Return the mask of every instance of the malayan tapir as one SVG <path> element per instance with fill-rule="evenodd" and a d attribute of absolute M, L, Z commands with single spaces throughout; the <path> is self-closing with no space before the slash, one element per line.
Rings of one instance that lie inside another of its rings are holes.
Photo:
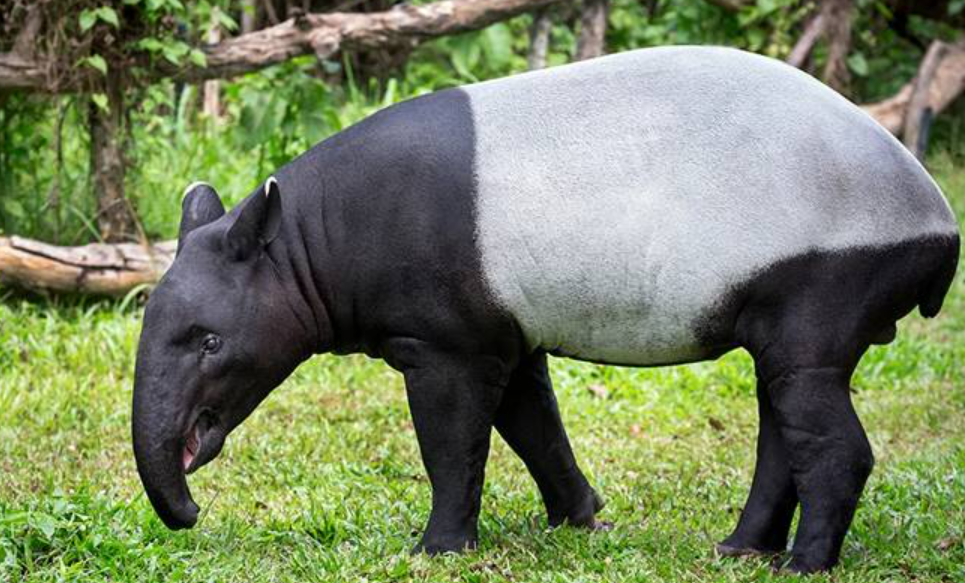
<path fill-rule="evenodd" d="M 657 366 L 713 359 L 738 347 L 748 351 L 755 362 L 760 423 L 754 480 L 736 530 L 717 547 L 725 556 L 784 552 L 792 517 L 799 505 L 802 514 L 786 569 L 806 573 L 834 566 L 874 458 L 851 401 L 848 380 L 869 345 L 893 340 L 897 321 L 916 307 L 926 318 L 937 315 L 955 272 L 960 243 L 956 221 L 937 185 L 908 151 L 860 109 L 806 74 L 769 58 L 729 49 L 683 47 L 640 50 L 435 93 L 392 106 L 329 138 L 280 169 L 227 214 L 213 187 L 195 183 L 184 196 L 177 257 L 147 303 L 137 360 L 133 407 L 133 444 L 140 478 L 159 517 L 172 529 L 194 526 L 197 514 L 185 477 L 217 456 L 227 435 L 304 360 L 319 353 L 364 353 L 402 372 L 415 430 L 432 488 L 432 511 L 417 550 L 435 553 L 473 548 L 491 429 L 495 428 L 525 463 L 539 487 L 550 523 L 594 527 L 602 502 L 577 465 L 560 418 L 547 367 L 547 354 L 616 365 Z"/>

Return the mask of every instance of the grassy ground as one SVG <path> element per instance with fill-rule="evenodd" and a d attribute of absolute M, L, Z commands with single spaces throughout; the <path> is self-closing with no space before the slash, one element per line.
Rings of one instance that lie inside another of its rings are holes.
<path fill-rule="evenodd" d="M 154 515 L 137 480 L 128 436 L 134 350 L 140 325 L 140 310 L 111 304 L 33 303 L 8 298 L 0 307 L 0 581 L 377 581 L 775 581 L 765 561 L 717 559 L 711 547 L 734 527 L 749 486 L 756 422 L 752 370 L 747 356 L 736 352 L 714 363 L 649 370 L 611 368 L 557 360 L 552 365 L 563 414 L 581 464 L 608 502 L 602 518 L 616 523 L 612 532 L 591 534 L 570 529 L 547 530 L 537 493 L 522 465 L 499 439 L 494 437 L 481 518 L 481 549 L 463 556 L 432 559 L 408 556 L 429 509 L 429 494 L 399 376 L 380 363 L 359 357 L 320 357 L 302 367 L 231 438 L 222 457 L 190 480 L 203 514 L 199 526 L 190 532 L 168 532 Z M 902 324 L 897 343 L 874 349 L 864 360 L 855 382 L 855 400 L 879 459 L 835 574 L 814 581 L 965 581 L 965 283 L 960 275 L 939 319 L 926 322 L 914 315 Z M 960 213 L 965 218 L 965 174 L 940 157 L 933 168 Z"/>

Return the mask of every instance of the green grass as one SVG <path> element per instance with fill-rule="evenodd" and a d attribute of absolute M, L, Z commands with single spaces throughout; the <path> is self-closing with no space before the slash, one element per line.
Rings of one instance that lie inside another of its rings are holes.
<path fill-rule="evenodd" d="M 65 302 L 39 303 L 10 298 L 0 304 L 0 581 L 469 581 L 777 581 L 765 561 L 716 559 L 711 546 L 733 528 L 749 485 L 757 420 L 751 363 L 745 354 L 733 353 L 714 363 L 648 370 L 604 367 L 555 359 L 552 366 L 563 414 L 581 465 L 609 503 L 601 517 L 616 524 L 611 532 L 591 534 L 573 529 L 547 530 L 536 489 L 518 459 L 494 436 L 481 517 L 481 549 L 465 555 L 432 559 L 408 556 L 429 511 L 429 494 L 399 376 L 382 364 L 360 357 L 319 357 L 303 366 L 230 439 L 222 457 L 190 479 L 204 513 L 193 531 L 172 533 L 157 520 L 137 481 L 128 433 L 133 364 L 141 311 L 109 303 Z M 879 461 L 844 549 L 842 564 L 831 576 L 814 577 L 814 581 L 964 581 L 965 565 L 965 285 L 959 275 L 942 315 L 931 322 L 910 316 L 893 345 L 872 349 L 857 374 L 855 399 Z M 965 174 L 940 155 L 932 166 L 960 214 L 965 218 Z M 608 389 L 605 398 L 588 389 L 595 384 Z"/>

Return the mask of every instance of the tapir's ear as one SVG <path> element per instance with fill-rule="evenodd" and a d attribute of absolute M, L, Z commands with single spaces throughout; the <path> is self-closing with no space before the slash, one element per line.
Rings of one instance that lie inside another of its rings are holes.
<path fill-rule="evenodd" d="M 247 258 L 258 252 L 261 248 L 268 245 L 277 235 L 281 222 L 281 197 L 278 182 L 274 177 L 270 177 L 265 183 L 262 191 L 251 196 L 243 202 L 235 223 L 230 227 L 225 235 L 225 247 L 229 254 L 239 260 Z"/>
<path fill-rule="evenodd" d="M 188 234 L 195 229 L 216 220 L 225 214 L 225 209 L 216 191 L 210 185 L 200 182 L 195 182 L 188 186 L 183 195 L 182 204 L 182 215 L 178 238 L 179 244 L 178 249 L 179 253 Z"/>

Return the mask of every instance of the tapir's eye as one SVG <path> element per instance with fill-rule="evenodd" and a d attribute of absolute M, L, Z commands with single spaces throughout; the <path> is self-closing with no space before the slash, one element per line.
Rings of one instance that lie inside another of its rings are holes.
<path fill-rule="evenodd" d="M 201 348 L 202 353 L 207 354 L 213 354 L 219 351 L 222 345 L 222 341 L 220 337 L 215 334 L 211 334 L 209 333 L 202 339 Z"/>

